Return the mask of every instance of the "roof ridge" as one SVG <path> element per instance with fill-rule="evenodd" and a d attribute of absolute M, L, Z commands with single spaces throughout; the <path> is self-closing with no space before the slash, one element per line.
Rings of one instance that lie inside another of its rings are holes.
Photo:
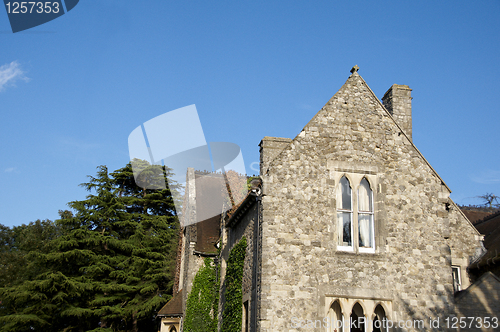
<path fill-rule="evenodd" d="M 157 316 L 181 316 L 183 315 L 182 304 L 182 300 L 184 289 L 180 289 L 177 293 L 173 294 L 171 299 L 159 310 Z"/>
<path fill-rule="evenodd" d="M 489 221 L 489 220 L 494 218 L 500 215 L 500 210 L 498 211 L 493 213 L 487 216 L 480 220 L 475 224 L 476 226 L 485 222 Z"/>

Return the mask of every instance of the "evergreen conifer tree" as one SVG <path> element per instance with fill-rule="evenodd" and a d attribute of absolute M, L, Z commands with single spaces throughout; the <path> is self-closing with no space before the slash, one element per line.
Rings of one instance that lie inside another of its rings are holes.
<path fill-rule="evenodd" d="M 82 184 L 90 193 L 85 200 L 68 203 L 76 214 L 62 213 L 58 224 L 65 232 L 51 242 L 50 252 L 32 252 L 31 264 L 43 265 L 47 268 L 34 278 L 19 285 L 0 289 L 1 307 L 7 314 L 0 318 L 0 331 L 133 331 L 156 330 L 155 313 L 169 300 L 173 283 L 172 276 L 179 227 L 170 188 L 155 190 L 139 187 L 135 184 L 131 164 L 110 174 L 105 166 L 99 166 L 96 177 L 91 177 L 88 183 Z M 164 181 L 168 175 L 168 168 L 155 165 L 147 167 L 144 173 L 153 181 Z"/>

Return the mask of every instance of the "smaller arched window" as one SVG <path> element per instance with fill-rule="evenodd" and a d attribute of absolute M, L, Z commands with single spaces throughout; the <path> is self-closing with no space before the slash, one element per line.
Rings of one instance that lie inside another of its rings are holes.
<path fill-rule="evenodd" d="M 343 332 L 345 328 L 343 328 L 346 323 L 343 316 L 341 307 L 338 300 L 331 305 L 331 306 L 329 310 L 329 324 L 330 328 L 329 332 Z"/>
<path fill-rule="evenodd" d="M 360 183 L 358 190 L 358 228 L 359 252 L 374 252 L 375 248 L 374 239 L 374 221 L 373 214 L 374 216 L 373 203 L 373 194 L 369 183 L 366 178 L 363 178 Z"/>
<path fill-rule="evenodd" d="M 348 179 L 344 175 L 340 181 L 336 192 L 337 216 L 337 220 L 338 240 L 337 245 L 339 249 L 352 250 L 353 246 L 353 226 L 352 222 L 353 218 L 352 199 L 352 192 L 350 184 Z"/>
<path fill-rule="evenodd" d="M 351 328 L 350 331 L 353 332 L 364 332 L 365 330 L 365 325 L 366 319 L 364 311 L 362 306 L 358 303 L 356 303 L 353 307 L 352 312 L 350 318 L 350 324 Z"/>
<path fill-rule="evenodd" d="M 386 314 L 384 309 L 379 303 L 375 309 L 375 317 L 373 323 L 373 332 L 388 332 L 389 330 L 389 326 Z"/>

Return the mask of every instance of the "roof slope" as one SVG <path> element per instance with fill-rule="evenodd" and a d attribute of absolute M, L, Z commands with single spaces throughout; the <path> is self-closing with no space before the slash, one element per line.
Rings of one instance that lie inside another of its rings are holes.
<path fill-rule="evenodd" d="M 181 290 L 173 296 L 171 300 L 164 305 L 162 309 L 158 312 L 158 316 L 182 316 L 183 313 L 182 308 L 182 298 L 183 290 Z"/>
<path fill-rule="evenodd" d="M 481 222 L 476 224 L 475 226 L 481 234 L 485 235 L 484 241 L 484 245 L 487 250 L 486 254 L 483 256 L 479 262 L 477 262 L 477 266 L 483 266 L 493 264 L 500 263 L 500 211 L 494 214 L 487 217 Z"/>
<path fill-rule="evenodd" d="M 465 208 L 461 208 L 462 211 L 467 218 L 475 225 L 492 214 L 494 214 L 492 212 L 480 211 L 472 210 L 468 210 Z"/>

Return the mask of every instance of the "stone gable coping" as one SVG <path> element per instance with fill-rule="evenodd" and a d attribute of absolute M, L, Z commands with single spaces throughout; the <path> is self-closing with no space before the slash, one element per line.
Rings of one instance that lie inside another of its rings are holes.
<path fill-rule="evenodd" d="M 418 149 L 413 142 L 407 135 L 401 127 L 395 120 L 388 110 L 385 108 L 383 104 L 371 89 L 362 77 L 358 74 L 359 77 L 364 83 L 367 88 L 376 100 L 381 107 L 385 110 L 386 114 L 390 116 L 390 117 L 404 136 L 420 156 L 423 160 L 431 169 L 434 174 L 438 177 L 441 182 L 451 194 L 451 190 L 437 172 Z"/>
<path fill-rule="evenodd" d="M 238 223 L 242 216 L 244 216 L 247 210 L 256 203 L 257 199 L 258 196 L 254 193 L 250 192 L 232 215 L 229 219 L 226 224 L 227 227 L 232 227 L 234 226 Z"/>
<path fill-rule="evenodd" d="M 331 101 L 350 80 L 359 77 L 364 85 L 377 102 L 378 104 L 389 118 L 390 118 L 402 134 L 415 150 L 417 153 L 428 166 L 431 170 L 437 177 L 447 190 L 451 193 L 451 190 L 437 172 L 418 149 L 412 141 L 406 134 L 400 126 L 395 120 L 390 113 L 384 106 L 383 104 L 371 89 L 363 78 L 358 74 L 356 69 L 349 77 L 346 82 L 335 94 L 329 101 Z M 289 148 L 292 143 L 294 143 L 304 130 L 306 128 L 310 126 L 318 115 L 324 108 L 316 113 L 310 121 L 306 124 L 301 132 L 289 143 L 287 147 L 280 152 L 268 165 L 268 169 L 275 164 L 280 160 L 285 150 Z"/>
<path fill-rule="evenodd" d="M 454 207 L 465 219 L 469 225 L 473 230 L 477 236 L 481 237 L 481 239 L 479 240 L 483 241 L 484 237 L 476 228 L 472 223 L 466 216 L 464 213 L 452 199 L 450 197 L 449 201 Z"/>

